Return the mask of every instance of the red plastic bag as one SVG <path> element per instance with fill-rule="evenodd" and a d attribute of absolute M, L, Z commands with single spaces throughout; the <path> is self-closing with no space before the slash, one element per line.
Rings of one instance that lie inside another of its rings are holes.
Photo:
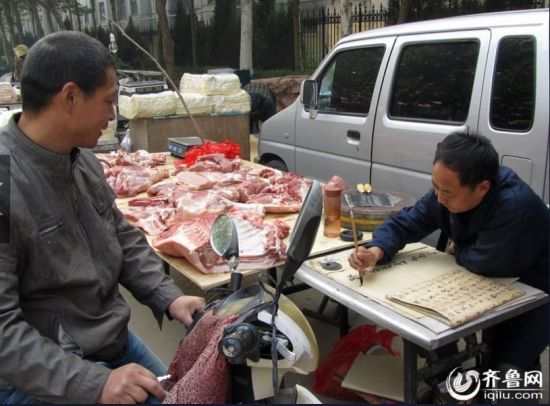
<path fill-rule="evenodd" d="M 233 159 L 240 156 L 240 145 L 231 140 L 228 139 L 223 142 L 217 142 L 205 141 L 203 144 L 194 146 L 187 150 L 182 160 L 174 161 L 174 166 L 178 168 L 185 164 L 188 167 L 192 166 L 200 156 L 212 154 L 224 154 L 225 157 L 229 159 Z"/>
<path fill-rule="evenodd" d="M 342 387 L 341 382 L 351 367 L 355 359 L 360 352 L 364 352 L 374 345 L 379 345 L 384 348 L 392 355 L 400 355 L 392 349 L 392 341 L 396 334 L 388 330 L 381 330 L 377 332 L 377 327 L 374 325 L 363 325 L 352 330 L 345 336 L 340 338 L 335 345 L 327 359 L 319 365 L 314 374 L 313 386 L 313 390 L 320 394 L 338 399 L 363 402 L 364 400 L 351 390 Z"/>

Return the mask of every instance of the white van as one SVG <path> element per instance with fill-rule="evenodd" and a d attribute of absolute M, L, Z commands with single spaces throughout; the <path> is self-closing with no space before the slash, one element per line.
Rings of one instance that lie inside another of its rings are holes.
<path fill-rule="evenodd" d="M 436 145 L 447 135 L 458 130 L 477 132 L 491 139 L 501 158 L 501 163 L 513 169 L 548 203 L 549 103 L 549 9 L 540 9 L 465 16 L 397 25 L 351 35 L 341 39 L 317 68 L 310 79 L 303 83 L 299 99 L 263 124 L 259 141 L 258 162 L 326 182 L 334 174 L 342 175 L 350 184 L 370 182 L 375 187 L 404 192 L 419 199 L 431 186 L 431 172 Z"/>

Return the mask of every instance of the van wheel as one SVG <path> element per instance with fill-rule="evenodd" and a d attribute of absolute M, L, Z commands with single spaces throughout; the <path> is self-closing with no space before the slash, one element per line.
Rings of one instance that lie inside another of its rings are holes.
<path fill-rule="evenodd" d="M 272 168 L 280 170 L 286 172 L 288 172 L 288 169 L 284 162 L 278 159 L 272 159 L 274 160 L 267 161 L 264 165 Z"/>

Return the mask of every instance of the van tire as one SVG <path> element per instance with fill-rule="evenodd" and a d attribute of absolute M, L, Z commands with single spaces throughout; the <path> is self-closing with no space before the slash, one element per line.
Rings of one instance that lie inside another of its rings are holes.
<path fill-rule="evenodd" d="M 278 159 L 272 159 L 272 160 L 266 162 L 264 165 L 269 167 L 275 169 L 286 172 L 288 172 L 288 169 L 285 163 L 282 161 Z"/>

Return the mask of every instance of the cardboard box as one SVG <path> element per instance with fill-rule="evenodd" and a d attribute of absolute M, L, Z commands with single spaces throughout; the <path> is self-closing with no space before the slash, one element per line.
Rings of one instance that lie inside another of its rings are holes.
<path fill-rule="evenodd" d="M 168 116 L 130 120 L 130 129 L 132 144 L 132 152 L 141 149 L 150 152 L 162 152 L 167 151 L 167 138 L 197 136 L 195 128 L 190 118 L 186 116 Z M 230 139 L 239 144 L 241 148 L 241 158 L 250 160 L 250 139 L 249 114 L 239 114 L 237 115 L 211 115 L 193 116 L 202 132 L 203 139 L 213 141 L 220 142 Z"/>

